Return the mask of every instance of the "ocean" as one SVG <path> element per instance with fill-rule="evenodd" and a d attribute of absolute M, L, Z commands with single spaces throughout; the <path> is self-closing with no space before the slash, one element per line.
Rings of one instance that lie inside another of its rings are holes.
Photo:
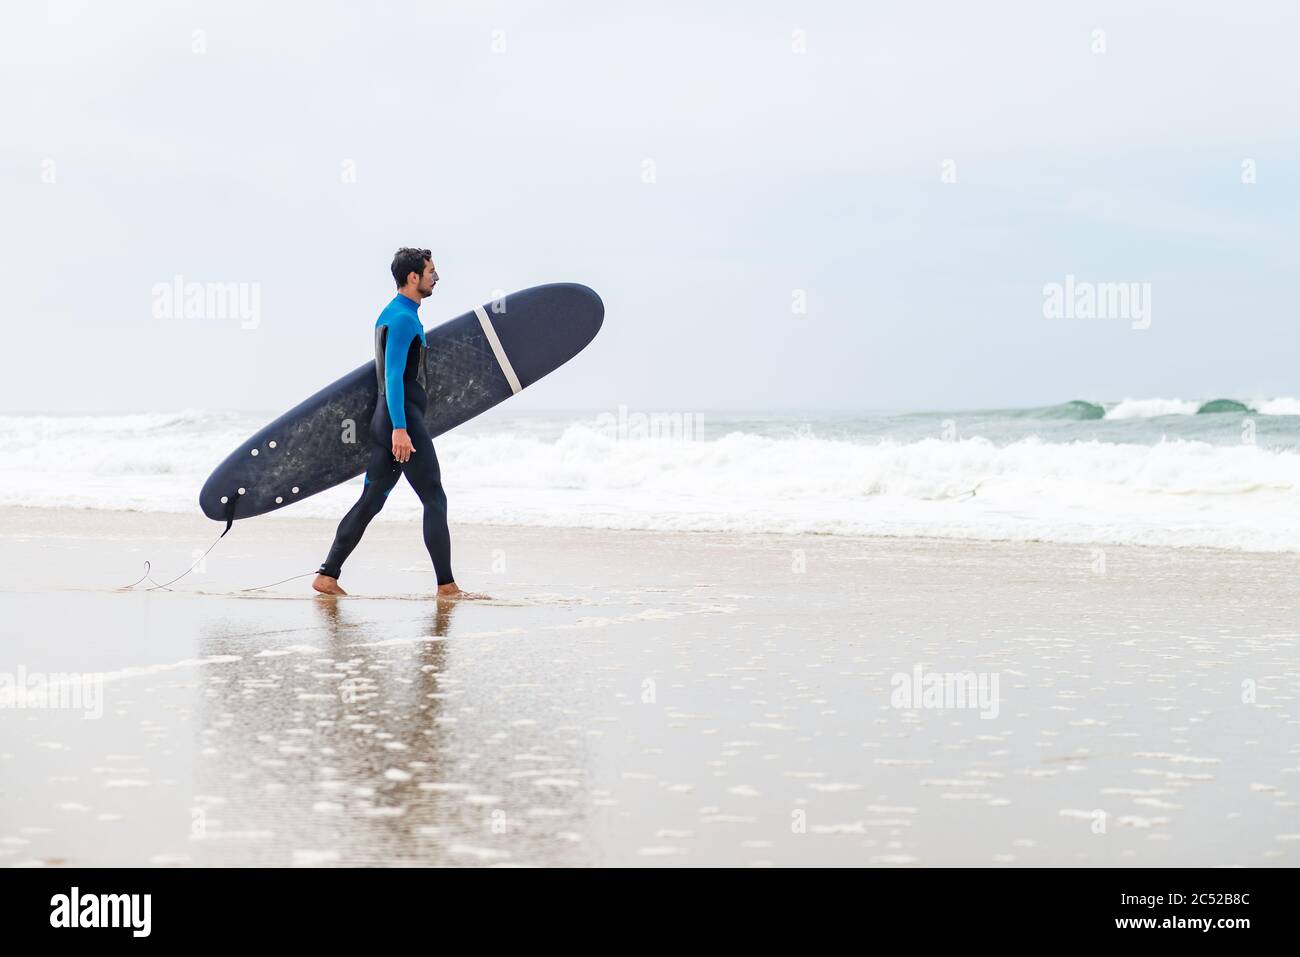
<path fill-rule="evenodd" d="M 1105 403 L 1074 401 L 1041 408 L 914 412 L 663 412 L 628 410 L 517 413 L 502 406 L 435 441 L 455 522 L 593 528 L 852 535 L 1202 547 L 1250 551 L 1300 552 L 1300 398 L 1265 400 L 1130 399 Z M 185 411 L 146 414 L 0 417 L 0 505 L 197 513 L 197 490 L 226 454 L 278 413 Z M 360 478 L 276 514 L 340 518 L 360 491 Z M 420 511 L 415 495 L 402 483 L 379 520 L 410 519 Z"/>

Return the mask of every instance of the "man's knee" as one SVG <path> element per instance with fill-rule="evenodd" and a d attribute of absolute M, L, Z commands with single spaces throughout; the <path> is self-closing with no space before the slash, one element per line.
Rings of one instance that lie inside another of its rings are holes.
<path fill-rule="evenodd" d="M 393 486 L 372 482 L 367 479 L 364 496 L 368 510 L 372 515 L 380 512 L 392 490 Z"/>

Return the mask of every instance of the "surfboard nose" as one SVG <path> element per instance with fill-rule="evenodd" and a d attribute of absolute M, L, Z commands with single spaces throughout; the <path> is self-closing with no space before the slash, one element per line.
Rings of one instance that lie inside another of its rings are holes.
<path fill-rule="evenodd" d="M 575 353 L 591 342 L 602 326 L 604 315 L 604 305 L 599 295 L 588 286 L 577 283 L 554 283 L 528 289 L 525 293 L 537 293 L 535 307 L 539 316 L 545 315 L 547 321 L 555 322 L 557 328 L 564 328 L 568 330 L 565 340 L 572 345 Z"/>
<path fill-rule="evenodd" d="M 593 340 L 603 324 L 604 306 L 600 297 L 589 287 L 576 283 L 555 283 L 530 288 L 506 297 L 503 311 L 495 311 L 492 304 L 485 305 L 506 354 L 522 386 L 526 387 L 570 360 Z"/>
<path fill-rule="evenodd" d="M 583 334 L 582 344 L 581 348 L 592 341 L 602 326 L 605 311 L 603 302 L 597 293 L 585 285 L 573 283 L 557 284 L 564 287 L 563 295 L 567 301 L 565 308 L 568 317 L 567 321 Z"/>

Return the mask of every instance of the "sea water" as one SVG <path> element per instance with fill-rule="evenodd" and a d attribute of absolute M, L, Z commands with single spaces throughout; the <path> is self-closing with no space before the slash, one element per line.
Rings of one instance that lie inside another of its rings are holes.
<path fill-rule="evenodd" d="M 749 412 L 614 409 L 523 413 L 504 405 L 435 440 L 453 522 L 733 532 L 906 536 L 1211 547 L 1258 551 L 1300 551 L 1300 399 L 1207 400 L 1152 399 L 1105 402 L 1072 401 L 1049 407 L 971 411 Z M 0 505 L 117 509 L 197 513 L 198 488 L 221 459 L 277 413 L 187 412 L 66 416 L 0 415 Z M 360 478 L 276 514 L 339 518 L 360 491 Z M 414 494 L 400 484 L 380 519 L 407 521 L 420 511 Z"/>

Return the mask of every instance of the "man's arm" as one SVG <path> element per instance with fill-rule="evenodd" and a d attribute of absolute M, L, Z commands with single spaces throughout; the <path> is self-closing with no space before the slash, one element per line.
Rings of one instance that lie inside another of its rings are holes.
<path fill-rule="evenodd" d="M 391 420 L 394 429 L 405 429 L 406 423 L 404 404 L 404 371 L 409 349 L 415 335 L 410 323 L 402 323 L 398 326 L 390 326 L 385 349 L 385 379 L 386 397 Z"/>

